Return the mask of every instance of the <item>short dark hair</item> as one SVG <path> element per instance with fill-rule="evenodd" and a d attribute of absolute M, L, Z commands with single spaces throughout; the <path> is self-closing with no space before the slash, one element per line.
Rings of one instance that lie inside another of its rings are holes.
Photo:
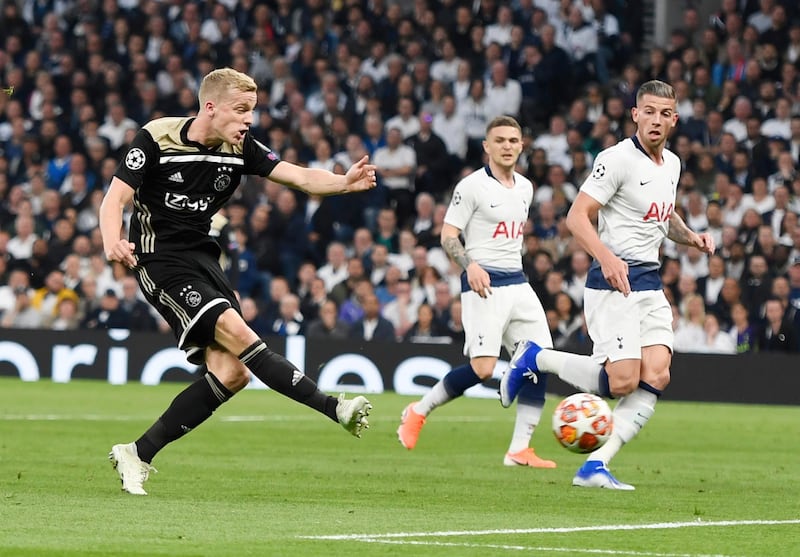
<path fill-rule="evenodd" d="M 486 136 L 493 128 L 500 127 L 514 127 L 522 133 L 522 129 L 520 125 L 516 119 L 510 116 L 498 116 L 494 118 L 487 124 L 486 129 Z"/>

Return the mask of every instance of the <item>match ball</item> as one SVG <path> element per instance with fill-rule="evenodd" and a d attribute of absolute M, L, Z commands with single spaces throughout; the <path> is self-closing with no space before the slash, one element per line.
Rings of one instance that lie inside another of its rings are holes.
<path fill-rule="evenodd" d="M 601 397 L 587 393 L 576 393 L 562 400 L 555 409 L 552 421 L 553 431 L 558 442 L 567 449 L 576 453 L 587 453 L 599 448 L 606 442 L 611 435 L 613 428 L 613 422 L 612 411 L 606 402 Z"/>

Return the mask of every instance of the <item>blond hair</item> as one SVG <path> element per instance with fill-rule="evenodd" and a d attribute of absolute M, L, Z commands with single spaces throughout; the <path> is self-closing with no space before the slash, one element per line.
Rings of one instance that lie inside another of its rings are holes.
<path fill-rule="evenodd" d="M 243 92 L 254 92 L 258 89 L 255 81 L 249 76 L 231 68 L 223 68 L 214 70 L 205 76 L 203 79 L 198 92 L 198 98 L 201 106 L 207 101 L 218 101 L 221 96 L 231 89 Z"/>

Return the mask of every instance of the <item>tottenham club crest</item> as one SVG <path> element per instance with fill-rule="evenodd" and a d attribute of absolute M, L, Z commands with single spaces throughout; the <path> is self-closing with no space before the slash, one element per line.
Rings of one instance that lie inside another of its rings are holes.
<path fill-rule="evenodd" d="M 200 293 L 194 290 L 191 285 L 187 285 L 182 289 L 180 294 L 184 299 L 187 305 L 192 308 L 196 307 L 200 305 L 202 301 L 202 297 Z"/>
<path fill-rule="evenodd" d="M 146 161 L 146 157 L 145 153 L 139 147 L 129 150 L 125 158 L 125 164 L 128 169 L 135 171 L 141 169 L 144 165 Z"/>
<path fill-rule="evenodd" d="M 601 163 L 599 163 L 595 165 L 595 166 L 592 173 L 592 177 L 597 180 L 597 179 L 601 179 L 605 174 L 606 170 L 604 165 Z"/>
<path fill-rule="evenodd" d="M 223 166 L 218 168 L 218 174 L 213 183 L 213 187 L 216 191 L 221 192 L 228 188 L 230 185 L 232 180 L 230 174 L 234 169 L 230 167 Z"/>

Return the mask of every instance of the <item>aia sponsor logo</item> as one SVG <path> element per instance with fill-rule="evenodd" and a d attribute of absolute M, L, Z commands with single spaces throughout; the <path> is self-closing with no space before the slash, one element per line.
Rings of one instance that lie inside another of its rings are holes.
<path fill-rule="evenodd" d="M 649 209 L 642 219 L 646 222 L 653 220 L 660 222 L 664 222 L 668 221 L 672 214 L 674 207 L 673 203 L 666 204 L 663 201 L 660 205 L 655 202 L 651 202 Z"/>
<path fill-rule="evenodd" d="M 502 221 L 497 224 L 492 236 L 493 239 L 500 237 L 511 239 L 514 239 L 522 237 L 524 232 L 525 222 L 523 221 L 517 222 L 513 221 L 509 222 Z"/>

